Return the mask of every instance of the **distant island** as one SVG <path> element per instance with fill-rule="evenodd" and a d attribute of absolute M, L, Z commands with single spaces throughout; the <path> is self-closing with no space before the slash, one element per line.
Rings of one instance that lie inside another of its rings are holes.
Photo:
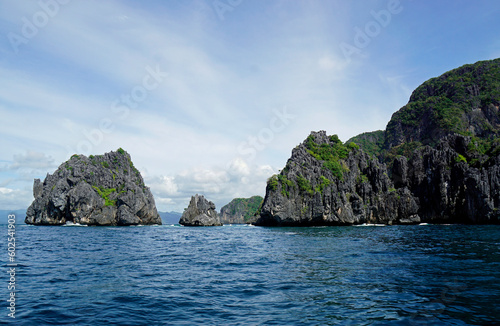
<path fill-rule="evenodd" d="M 271 226 L 349 225 L 367 223 L 400 224 L 431 223 L 459 223 L 500 224 L 500 58 L 463 66 L 425 82 L 413 92 L 407 105 L 394 113 L 385 130 L 361 134 L 343 143 L 335 135 L 329 136 L 323 131 L 311 133 L 304 142 L 294 149 L 291 157 L 280 174 L 270 177 L 267 184 L 266 195 L 256 225 Z"/>
<path fill-rule="evenodd" d="M 220 218 L 222 223 L 227 224 L 252 224 L 256 222 L 260 207 L 263 201 L 263 197 L 259 196 L 253 196 L 249 198 L 236 198 L 226 205 L 221 208 L 220 213 Z"/>

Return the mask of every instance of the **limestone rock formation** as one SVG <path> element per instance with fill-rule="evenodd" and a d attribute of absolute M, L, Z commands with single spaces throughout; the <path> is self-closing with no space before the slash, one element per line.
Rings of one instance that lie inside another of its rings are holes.
<path fill-rule="evenodd" d="M 121 148 L 117 151 L 95 156 L 74 155 L 57 169 L 54 174 L 48 174 L 42 183 L 39 179 L 35 180 L 33 189 L 34 201 L 28 209 L 25 223 L 40 225 L 60 225 L 70 222 L 85 225 L 138 225 L 161 224 L 161 220 L 156 208 L 154 199 L 150 189 L 146 187 L 139 171 L 134 167 L 129 154 Z"/>
<path fill-rule="evenodd" d="M 353 143 L 349 146 L 344 146 L 336 136 L 327 136 L 325 131 L 314 132 L 301 144 L 292 151 L 292 155 L 281 173 L 270 178 L 266 190 L 266 196 L 262 205 L 260 217 L 255 224 L 257 225 L 282 226 L 348 225 L 365 223 L 404 224 L 421 222 L 417 213 L 418 207 L 412 194 L 406 189 L 396 190 L 387 173 L 386 166 L 362 151 Z"/>
<path fill-rule="evenodd" d="M 189 205 L 185 210 L 180 220 L 179 219 L 179 224 L 186 226 L 222 226 L 220 219 L 216 211 L 215 205 L 213 202 L 209 201 L 202 195 L 197 194 L 191 198 Z"/>
<path fill-rule="evenodd" d="M 385 130 L 363 133 L 342 144 L 335 135 L 328 137 L 325 132 L 314 132 L 301 144 L 292 151 L 292 155 L 281 173 L 270 178 L 266 190 L 266 194 L 257 225 L 344 225 L 364 223 L 467 223 L 500 224 L 500 58 L 463 66 L 425 82 L 413 92 L 407 105 L 394 113 Z"/>
<path fill-rule="evenodd" d="M 470 137 L 459 135 L 449 135 L 442 139 L 435 148 L 425 146 L 416 150 L 409 160 L 404 155 L 395 160 L 392 171 L 393 178 L 398 180 L 396 188 L 409 190 L 419 203 L 419 214 L 424 222 L 435 223 L 467 223 L 500 224 L 500 155 L 493 155 L 480 165 L 474 143 Z"/>
<path fill-rule="evenodd" d="M 221 208 L 220 213 L 220 219 L 223 224 L 250 224 L 254 223 L 257 219 L 257 215 L 260 206 L 263 200 L 262 196 L 255 196 L 248 198 L 236 198 L 226 205 Z"/>

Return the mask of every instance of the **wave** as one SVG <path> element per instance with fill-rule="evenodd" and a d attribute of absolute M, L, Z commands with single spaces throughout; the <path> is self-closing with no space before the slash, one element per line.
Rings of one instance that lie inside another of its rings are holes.
<path fill-rule="evenodd" d="M 89 225 L 83 225 L 79 223 L 75 223 L 71 221 L 67 221 L 66 224 L 62 225 L 65 226 L 73 226 L 82 227 L 86 227 Z"/>
<path fill-rule="evenodd" d="M 385 224 L 376 224 L 366 223 L 362 223 L 364 224 L 355 225 L 353 226 L 359 227 L 363 227 L 368 226 L 373 227 L 371 226 L 382 227 L 387 225 Z"/>

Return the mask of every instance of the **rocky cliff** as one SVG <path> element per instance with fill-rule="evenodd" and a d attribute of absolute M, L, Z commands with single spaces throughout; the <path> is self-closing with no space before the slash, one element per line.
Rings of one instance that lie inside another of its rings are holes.
<path fill-rule="evenodd" d="M 413 92 L 407 105 L 394 113 L 385 130 L 361 134 L 342 144 L 336 136 L 327 136 L 325 132 L 314 132 L 300 145 L 292 151 L 292 155 L 283 171 L 269 179 L 258 225 L 341 225 L 365 223 L 416 223 L 420 222 L 443 223 L 500 223 L 500 59 L 463 66 L 424 83 Z"/>
<path fill-rule="evenodd" d="M 263 200 L 263 198 L 259 196 L 255 196 L 248 198 L 237 198 L 233 199 L 230 203 L 222 207 L 220 211 L 220 219 L 223 224 L 248 224 L 255 223 L 260 206 Z"/>
<path fill-rule="evenodd" d="M 180 220 L 179 219 L 179 224 L 186 226 L 221 226 L 222 224 L 216 210 L 214 202 L 209 201 L 202 195 L 197 194 L 191 198 L 189 205 L 185 210 Z"/>
<path fill-rule="evenodd" d="M 28 209 L 25 223 L 41 225 L 60 225 L 69 222 L 78 223 L 84 225 L 134 225 L 161 224 L 161 220 L 156 208 L 154 199 L 148 187 L 146 187 L 139 171 L 134 167 L 129 154 L 121 148 L 117 151 L 95 156 L 74 155 L 57 169 L 52 175 L 48 174 L 42 184 L 39 178 L 35 180 L 33 189 L 34 201 Z"/>
<path fill-rule="evenodd" d="M 272 176 L 268 181 L 265 198 L 261 210 L 260 217 L 255 224 L 262 225 L 297 226 L 330 225 L 346 225 L 368 223 L 420 223 L 417 204 L 411 193 L 405 188 L 397 190 L 388 175 L 386 166 L 364 152 L 355 144 L 343 145 L 337 136 L 327 136 L 325 131 L 314 132 L 301 144 L 292 151 L 292 155 L 279 175 Z"/>
<path fill-rule="evenodd" d="M 419 205 L 418 213 L 424 222 L 437 223 L 467 223 L 500 224 L 500 155 L 493 155 L 481 163 L 482 155 L 478 155 L 474 141 L 469 137 L 455 134 L 447 136 L 440 141 L 435 148 L 428 146 L 418 148 L 409 159 L 404 156 L 395 157 L 392 167 L 392 177 L 398 190 L 404 189 L 412 193 Z"/>

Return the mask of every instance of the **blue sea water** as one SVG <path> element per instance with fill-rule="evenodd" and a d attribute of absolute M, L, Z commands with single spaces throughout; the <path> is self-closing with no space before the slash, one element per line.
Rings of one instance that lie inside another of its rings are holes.
<path fill-rule="evenodd" d="M 267 228 L 244 226 L 193 228 L 173 226 L 113 227 L 50 227 L 21 225 L 16 228 L 16 319 L 7 318 L 8 303 L 4 300 L 0 321 L 12 321 L 16 325 L 500 325 L 500 226 L 433 225 L 295 228 Z M 4 299 L 8 299 L 7 287 L 9 275 L 3 274 L 0 280 Z M 3 269 L 7 271 L 6 258 Z"/>

